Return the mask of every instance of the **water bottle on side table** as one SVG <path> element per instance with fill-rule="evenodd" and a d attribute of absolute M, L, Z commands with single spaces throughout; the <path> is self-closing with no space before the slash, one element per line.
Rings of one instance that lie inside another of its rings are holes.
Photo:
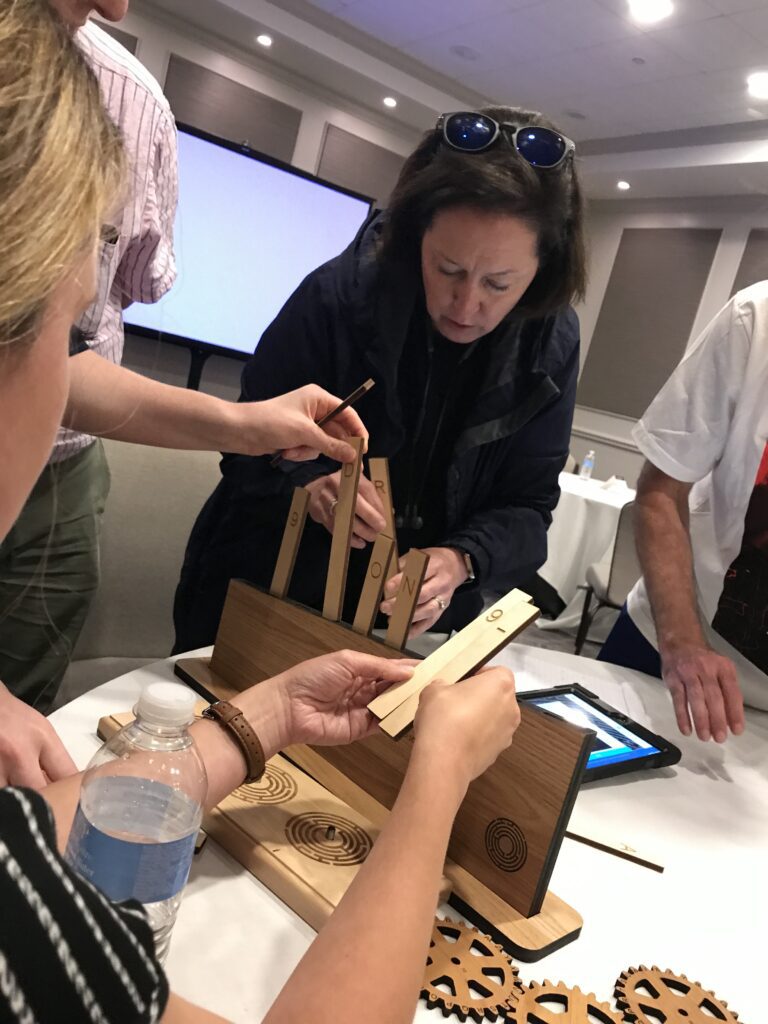
<path fill-rule="evenodd" d="M 187 728 L 193 721 L 197 696 L 181 684 L 160 682 L 148 685 L 135 708 L 136 720 L 115 734 L 93 757 L 83 777 L 80 800 L 66 850 L 67 861 L 114 902 L 134 898 L 145 905 L 154 934 L 158 958 L 163 962 L 168 952 L 170 937 L 189 871 L 207 787 L 206 768 Z"/>
<path fill-rule="evenodd" d="M 595 454 L 594 450 L 589 450 L 582 463 L 579 473 L 579 477 L 583 479 L 589 479 L 591 478 L 595 463 Z"/>

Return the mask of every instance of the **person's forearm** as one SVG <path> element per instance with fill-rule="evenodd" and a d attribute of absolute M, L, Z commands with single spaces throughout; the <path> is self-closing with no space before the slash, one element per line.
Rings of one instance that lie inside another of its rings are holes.
<path fill-rule="evenodd" d="M 407 775 L 386 826 L 344 898 L 294 972 L 265 1019 L 265 1024 L 292 1024 L 309 1020 L 322 1024 L 351 1024 L 360 1020 L 363 1007 L 365 1020 L 382 1024 L 406 1024 L 412 1020 L 422 981 L 449 835 L 456 812 L 465 794 L 465 787 L 446 765 L 424 763 L 415 749 Z"/>
<path fill-rule="evenodd" d="M 689 486 L 670 481 L 657 471 L 645 469 L 640 482 L 635 510 L 636 520 L 635 528 L 638 554 L 648 591 L 660 653 L 682 642 L 704 643 L 702 628 L 697 609 L 687 501 Z"/>
<path fill-rule="evenodd" d="M 83 352 L 70 359 L 70 393 L 64 420 L 65 427 L 108 438 L 166 448 L 220 451 L 241 451 L 237 427 L 238 405 L 190 389 L 166 385 L 134 373 L 112 363 L 93 352 Z M 258 438 L 256 444 L 251 454 L 257 454 Z"/>
<path fill-rule="evenodd" d="M 190 730 L 204 762 L 208 779 L 205 809 L 210 810 L 244 781 L 247 765 L 241 748 L 231 733 L 217 722 L 205 720 L 194 724 Z M 241 708 L 259 737 L 267 760 L 289 741 L 282 703 L 273 681 L 269 680 L 235 697 L 232 702 Z M 56 824 L 58 846 L 61 851 L 65 849 L 79 798 L 83 772 L 45 786 L 42 792 L 53 812 Z"/>

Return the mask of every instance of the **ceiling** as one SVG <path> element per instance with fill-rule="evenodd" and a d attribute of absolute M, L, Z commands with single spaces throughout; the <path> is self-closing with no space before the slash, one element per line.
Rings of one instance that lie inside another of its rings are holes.
<path fill-rule="evenodd" d="M 630 152 L 644 148 L 642 137 L 668 133 L 659 154 L 675 145 L 674 132 L 699 128 L 697 146 L 687 146 L 689 164 L 670 168 L 668 152 L 633 180 L 633 195 L 692 194 L 750 193 L 768 187 L 768 101 L 759 102 L 747 96 L 745 78 L 753 70 L 768 70 L 768 0 L 676 0 L 673 16 L 653 26 L 639 26 L 629 19 L 627 0 L 272 0 L 145 0 L 144 7 L 161 8 L 237 45 L 258 51 L 254 36 L 265 28 L 276 36 L 268 60 L 373 109 L 377 115 L 410 130 L 428 127 L 437 112 L 496 100 L 545 111 L 577 142 L 589 141 L 587 164 L 598 168 L 597 154 L 625 149 L 627 166 L 637 166 Z M 703 150 L 746 130 L 751 137 L 739 150 L 740 174 L 729 176 L 730 163 L 699 159 Z M 595 171 L 593 195 L 615 196 L 615 175 Z M 398 108 L 390 114 L 379 104 L 387 92 L 398 99 Z M 699 187 L 695 169 L 702 163 Z"/>
<path fill-rule="evenodd" d="M 579 139 L 608 137 L 696 126 L 724 124 L 768 116 L 768 102 L 759 106 L 746 97 L 745 76 L 748 71 L 768 67 L 768 3 L 764 0 L 675 0 L 675 14 L 659 24 L 642 28 L 629 19 L 627 0 L 345 0 L 309 0 L 311 5 L 397 49 L 443 75 L 492 99 L 545 110 Z M 569 110 L 583 114 L 584 120 L 570 116 Z"/>

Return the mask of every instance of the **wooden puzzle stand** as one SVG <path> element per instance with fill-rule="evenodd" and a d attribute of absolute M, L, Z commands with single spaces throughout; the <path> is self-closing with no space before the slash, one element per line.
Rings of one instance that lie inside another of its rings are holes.
<path fill-rule="evenodd" d="M 444 871 L 453 888 L 451 902 L 520 960 L 535 961 L 579 936 L 582 920 L 579 914 L 547 889 L 594 734 L 524 703 L 514 741 L 489 770 L 472 783 L 455 821 Z M 343 467 L 323 615 L 285 599 L 306 513 L 305 499 L 298 493 L 289 517 L 270 595 L 242 581 L 232 580 L 211 659 L 179 659 L 175 672 L 208 699 L 226 699 L 305 660 L 345 648 L 389 658 L 401 655 L 426 569 L 426 556 L 415 550 L 408 555 L 385 642 L 369 637 L 383 583 L 389 573 L 394 542 L 387 534 L 375 542 L 354 626 L 339 623 L 361 460 L 360 447 L 356 463 Z M 368 823 L 367 834 L 382 826 L 400 788 L 411 750 L 410 730 L 421 690 L 435 677 L 457 683 L 487 662 L 539 614 L 526 595 L 514 590 L 421 663 L 411 679 L 390 689 L 369 705 L 382 727 L 379 734 L 346 747 L 294 747 L 286 752 L 290 759 Z M 306 868 L 299 859 L 296 870 Z"/>

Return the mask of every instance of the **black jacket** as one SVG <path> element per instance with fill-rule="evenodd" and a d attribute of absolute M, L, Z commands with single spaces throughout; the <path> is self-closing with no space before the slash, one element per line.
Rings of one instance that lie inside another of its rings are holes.
<path fill-rule="evenodd" d="M 523 319 L 513 311 L 495 330 L 477 344 L 486 346 L 484 382 L 466 412 L 447 468 L 444 546 L 456 546 L 470 553 L 477 569 L 477 587 L 502 593 L 530 577 L 546 560 L 546 531 L 559 496 L 558 477 L 568 452 L 579 362 L 579 334 L 576 314 L 570 310 L 542 319 Z M 264 334 L 243 373 L 241 401 L 263 400 L 313 382 L 343 397 L 371 376 L 377 386 L 359 402 L 358 410 L 370 433 L 370 456 L 394 456 L 406 440 L 396 373 L 413 315 L 423 297 L 419 268 L 400 266 L 383 273 L 375 257 L 382 222 L 381 214 L 372 217 L 345 252 L 306 277 Z M 206 547 L 231 544 L 247 521 L 252 534 L 260 525 L 276 533 L 262 554 L 273 561 L 254 572 L 237 571 L 235 555 L 216 560 L 229 564 L 232 575 L 245 575 L 262 584 L 269 582 L 292 488 L 338 467 L 324 459 L 308 464 L 281 464 L 282 472 L 270 467 L 268 459 L 225 454 L 222 462 L 223 484 L 204 509 L 188 547 L 185 573 L 188 577 Z M 480 595 L 477 591 L 461 619 L 469 620 L 478 609 Z M 309 521 L 308 532 L 318 539 L 324 531 Z M 308 537 L 300 552 L 296 573 L 302 572 L 302 555 L 311 542 Z M 321 557 L 308 563 L 321 572 Z M 251 545 L 253 559 L 262 560 Z"/>

